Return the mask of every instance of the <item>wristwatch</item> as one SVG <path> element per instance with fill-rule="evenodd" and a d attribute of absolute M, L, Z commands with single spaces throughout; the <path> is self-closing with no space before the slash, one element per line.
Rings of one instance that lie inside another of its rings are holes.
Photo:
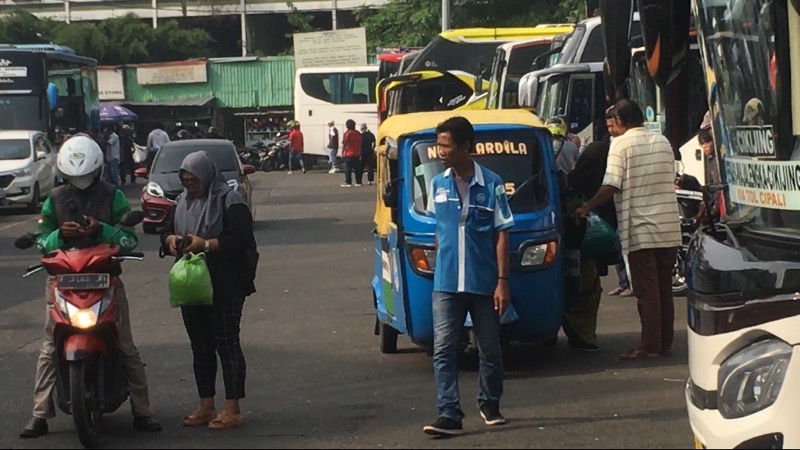
<path fill-rule="evenodd" d="M 210 251 L 210 244 L 208 240 L 205 241 L 204 251 L 205 253 L 209 253 Z"/>

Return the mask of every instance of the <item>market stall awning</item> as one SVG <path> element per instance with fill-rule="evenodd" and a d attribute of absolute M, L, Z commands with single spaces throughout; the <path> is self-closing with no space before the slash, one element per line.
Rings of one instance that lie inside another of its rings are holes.
<path fill-rule="evenodd" d="M 137 114 L 122 106 L 114 104 L 102 103 L 100 105 L 100 120 L 106 122 L 129 121 L 136 121 L 138 118 Z"/>
<path fill-rule="evenodd" d="M 140 107 L 205 107 L 210 105 L 215 99 L 215 96 L 203 96 L 201 97 L 195 97 L 180 99 L 176 99 L 148 102 L 124 102 L 126 106 Z"/>

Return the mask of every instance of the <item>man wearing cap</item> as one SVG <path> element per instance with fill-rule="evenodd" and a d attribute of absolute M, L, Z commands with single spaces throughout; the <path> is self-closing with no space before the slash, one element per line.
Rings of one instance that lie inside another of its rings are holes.
<path fill-rule="evenodd" d="M 335 122 L 331 119 L 327 124 L 329 128 L 329 142 L 327 146 L 331 167 L 329 173 L 334 174 L 339 170 L 337 162 L 337 158 L 339 146 L 339 133 L 335 126 Z"/>

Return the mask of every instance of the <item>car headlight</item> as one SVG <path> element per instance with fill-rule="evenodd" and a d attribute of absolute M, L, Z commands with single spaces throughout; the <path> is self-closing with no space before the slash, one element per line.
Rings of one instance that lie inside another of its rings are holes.
<path fill-rule="evenodd" d="M 156 197 L 163 198 L 165 197 L 164 192 L 160 185 L 157 183 L 153 182 L 149 182 L 146 187 L 146 192 L 150 195 Z"/>
<path fill-rule="evenodd" d="M 12 172 L 13 176 L 18 178 L 27 177 L 32 175 L 32 169 L 29 167 L 23 169 Z"/>
<path fill-rule="evenodd" d="M 792 354 L 792 346 L 782 341 L 774 338 L 757 342 L 736 353 L 725 361 L 720 367 L 718 383 L 718 407 L 722 416 L 727 419 L 741 418 L 755 413 L 771 406 L 777 399 L 781 389 Z"/>
<path fill-rule="evenodd" d="M 230 188 L 235 191 L 238 191 L 239 185 L 237 181 L 233 179 L 232 180 L 228 180 L 227 183 Z"/>
<path fill-rule="evenodd" d="M 411 258 L 413 266 L 418 272 L 430 274 L 434 273 L 436 262 L 436 250 L 432 248 L 416 247 L 412 247 L 410 250 Z"/>
<path fill-rule="evenodd" d="M 557 244 L 554 240 L 547 243 L 529 246 L 524 249 L 520 262 L 521 266 L 526 267 L 532 267 L 551 263 L 555 258 L 557 250 Z"/>

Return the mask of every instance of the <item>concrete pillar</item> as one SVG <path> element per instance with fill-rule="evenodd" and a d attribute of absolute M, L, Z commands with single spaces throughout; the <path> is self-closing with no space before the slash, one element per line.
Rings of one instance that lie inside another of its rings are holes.
<path fill-rule="evenodd" d="M 337 0 L 332 0 L 332 30 L 337 30 L 337 25 L 338 27 L 337 20 L 337 8 L 338 10 Z"/>
<path fill-rule="evenodd" d="M 451 15 L 450 0 L 442 0 L 442 17 L 441 22 L 442 28 L 442 32 L 448 31 L 450 28 L 450 19 Z"/>
<path fill-rule="evenodd" d="M 241 40 L 242 56 L 247 56 L 248 52 L 247 39 L 247 26 L 246 19 L 247 21 L 246 8 L 246 0 L 241 0 Z"/>
<path fill-rule="evenodd" d="M 158 22 L 158 0 L 152 0 L 152 14 L 153 12 L 152 21 L 152 25 L 154 29 L 157 28 Z"/>
<path fill-rule="evenodd" d="M 71 9 L 70 0 L 65 0 L 64 5 L 65 3 L 65 12 L 66 18 L 65 22 L 68 24 L 71 23 Z"/>

